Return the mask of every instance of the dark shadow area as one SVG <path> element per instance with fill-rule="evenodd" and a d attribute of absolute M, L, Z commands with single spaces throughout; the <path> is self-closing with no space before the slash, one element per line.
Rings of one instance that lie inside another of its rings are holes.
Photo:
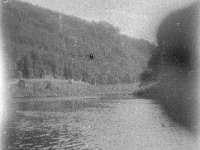
<path fill-rule="evenodd" d="M 198 79 L 197 72 L 198 67 L 197 60 L 197 37 L 198 23 L 199 3 L 195 3 L 188 7 L 170 14 L 170 15 L 166 17 L 160 25 L 158 31 L 157 35 L 158 47 L 156 51 L 152 55 L 152 57 L 149 62 L 148 67 L 153 70 L 154 75 L 156 74 L 158 82 L 159 83 L 155 86 L 138 91 L 134 95 L 139 97 L 157 100 L 156 103 L 160 104 L 161 107 L 167 116 L 175 123 L 194 133 L 198 132 L 197 131 L 197 111 L 198 107 L 197 102 L 197 83 Z"/>

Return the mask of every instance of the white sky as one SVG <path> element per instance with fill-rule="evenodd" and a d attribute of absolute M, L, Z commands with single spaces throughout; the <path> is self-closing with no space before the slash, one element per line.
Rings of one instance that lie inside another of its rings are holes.
<path fill-rule="evenodd" d="M 21 0 L 53 10 L 61 12 L 68 15 L 73 15 L 81 18 L 86 20 L 99 21 L 104 21 L 108 22 L 113 25 L 120 28 L 121 33 L 134 37 L 139 38 L 143 38 L 148 40 L 151 42 L 155 42 L 156 32 L 158 26 L 161 21 L 167 14 L 175 9 L 181 8 L 194 2 L 199 0 Z"/>

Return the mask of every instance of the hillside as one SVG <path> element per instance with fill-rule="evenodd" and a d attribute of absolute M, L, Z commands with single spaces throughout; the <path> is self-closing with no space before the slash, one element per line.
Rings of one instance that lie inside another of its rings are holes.
<path fill-rule="evenodd" d="M 50 75 L 56 78 L 63 78 L 67 79 L 71 78 L 75 80 L 80 80 L 91 83 L 104 84 L 113 84 L 119 82 L 126 82 L 128 83 L 138 79 L 140 73 L 146 68 L 150 55 L 155 46 L 142 39 L 136 39 L 123 35 L 121 35 L 119 29 L 105 22 L 89 22 L 73 16 L 69 16 L 26 3 L 12 0 L 6 3 L 2 3 L 2 17 L 4 36 L 5 51 L 9 59 L 7 60 L 10 77 L 15 78 L 21 76 L 25 78 L 41 78 L 46 75 Z"/>

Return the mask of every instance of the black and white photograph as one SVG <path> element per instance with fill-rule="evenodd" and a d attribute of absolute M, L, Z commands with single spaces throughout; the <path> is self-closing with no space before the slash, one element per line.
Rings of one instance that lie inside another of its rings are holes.
<path fill-rule="evenodd" d="M 199 104 L 200 100 L 199 68 L 200 60 L 200 0 L 195 0 L 1 0 L 0 9 L 0 109 L 0 149 L 5 150 L 200 150 L 200 138 L 198 130 L 200 126 Z"/>

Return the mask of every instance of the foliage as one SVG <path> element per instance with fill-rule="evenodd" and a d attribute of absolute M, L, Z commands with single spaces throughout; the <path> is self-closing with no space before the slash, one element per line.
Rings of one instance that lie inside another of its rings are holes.
<path fill-rule="evenodd" d="M 71 72 L 70 68 L 65 68 L 64 71 L 63 77 L 66 79 L 72 79 L 72 70 Z"/>
<path fill-rule="evenodd" d="M 23 59 L 23 64 L 22 77 L 25 78 L 29 78 L 29 64 L 27 56 L 24 56 Z"/>
<path fill-rule="evenodd" d="M 128 73 L 126 73 L 124 77 L 124 82 L 127 83 L 131 83 L 132 81 L 132 80 Z"/>
<path fill-rule="evenodd" d="M 140 81 L 144 82 L 148 82 L 153 81 L 154 77 L 153 79 L 153 72 L 150 70 L 147 70 L 143 71 L 140 75 Z"/>
<path fill-rule="evenodd" d="M 12 60 L 13 66 L 17 64 L 17 69 L 13 69 L 14 74 L 19 71 L 22 71 L 24 77 L 28 78 L 30 69 L 34 78 L 43 77 L 47 72 L 51 72 L 53 76 L 62 77 L 67 79 L 72 78 L 81 79 L 85 82 L 98 82 L 98 84 L 103 84 L 108 83 L 113 84 L 120 80 L 120 78 L 124 78 L 124 74 L 128 74 L 127 79 L 133 78 L 137 79 L 145 66 L 146 67 L 150 52 L 156 47 L 145 40 L 136 39 L 120 34 L 119 29 L 105 22 L 87 22 L 79 18 L 58 13 L 26 3 L 17 1 L 10 1 L 12 2 L 2 4 L 2 19 L 6 51 L 8 55 L 7 56 Z M 110 74 L 106 76 L 105 75 L 107 68 L 112 70 Z M 21 61 L 24 61 L 23 56 L 26 56 L 26 65 Z M 91 53 L 93 56 L 92 60 L 90 57 Z M 59 19 L 61 15 L 61 21 Z M 66 65 L 65 62 L 69 62 Z"/>

